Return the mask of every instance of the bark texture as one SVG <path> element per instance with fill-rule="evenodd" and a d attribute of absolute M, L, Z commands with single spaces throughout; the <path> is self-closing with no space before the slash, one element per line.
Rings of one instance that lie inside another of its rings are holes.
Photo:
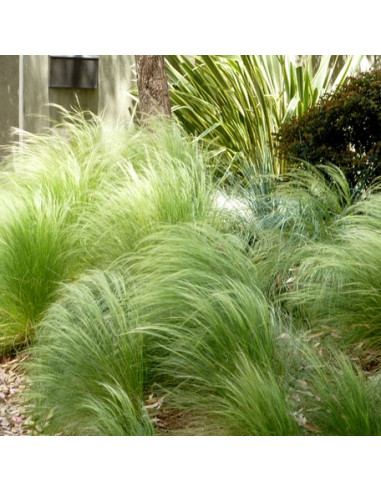
<path fill-rule="evenodd" d="M 164 55 L 135 55 L 137 71 L 137 77 L 140 105 L 140 112 L 143 119 L 151 116 L 164 115 L 171 116 L 171 109 L 169 96 L 168 85 Z"/>

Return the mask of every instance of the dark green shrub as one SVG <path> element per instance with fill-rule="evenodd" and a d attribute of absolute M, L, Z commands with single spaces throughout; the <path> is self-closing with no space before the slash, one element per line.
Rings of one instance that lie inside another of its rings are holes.
<path fill-rule="evenodd" d="M 279 154 L 283 156 L 305 160 L 313 164 L 319 164 L 329 162 L 340 166 L 346 174 L 352 188 L 361 188 L 370 184 L 373 179 L 381 175 L 381 70 L 372 70 L 349 78 L 346 83 L 334 92 L 323 97 L 318 104 L 299 117 L 293 117 L 285 122 L 276 136 Z"/>

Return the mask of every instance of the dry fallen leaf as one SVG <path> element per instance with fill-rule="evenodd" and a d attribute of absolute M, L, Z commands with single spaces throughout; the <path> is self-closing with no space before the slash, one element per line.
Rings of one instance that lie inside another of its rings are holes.
<path fill-rule="evenodd" d="M 301 425 L 308 430 L 313 432 L 316 433 L 320 433 L 321 431 L 317 427 L 310 423 L 306 422 L 307 423 L 302 423 Z"/>

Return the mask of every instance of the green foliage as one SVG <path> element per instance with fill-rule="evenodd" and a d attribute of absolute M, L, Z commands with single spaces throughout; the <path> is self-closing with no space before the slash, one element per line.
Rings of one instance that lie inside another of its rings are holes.
<path fill-rule="evenodd" d="M 29 394 L 34 418 L 41 423 L 45 434 L 62 433 L 66 435 L 149 435 L 154 431 L 143 406 L 144 370 L 143 349 L 144 345 L 143 335 L 133 330 L 134 321 L 130 318 L 128 284 L 121 274 L 95 271 L 89 275 L 63 289 L 60 300 L 49 308 L 41 324 L 36 345 L 31 351 L 32 357 L 29 367 L 29 374 L 32 384 Z"/>
<path fill-rule="evenodd" d="M 296 278 L 296 290 L 289 295 L 290 302 L 301 307 L 308 313 L 314 324 L 322 324 L 336 329 L 344 342 L 352 345 L 360 343 L 368 348 L 380 350 L 380 326 L 381 286 L 379 273 L 381 266 L 379 253 L 381 242 L 380 227 L 381 211 L 380 188 L 374 188 L 369 196 L 353 204 L 344 216 L 337 219 L 334 225 L 335 233 L 329 241 L 306 245 L 303 254 L 304 258 Z"/>
<path fill-rule="evenodd" d="M 340 87 L 336 91 L 326 95 L 312 108 L 302 115 L 298 115 L 284 122 L 277 136 L 278 148 L 280 154 L 289 158 L 296 158 L 305 160 L 313 164 L 330 162 L 339 166 L 344 170 L 352 187 L 358 186 L 363 187 L 369 185 L 374 178 L 381 175 L 381 143 L 380 139 L 381 131 L 381 70 L 373 70 L 350 78 Z"/>
<path fill-rule="evenodd" d="M 271 310 L 260 289 L 255 269 L 242 248 L 245 247 L 236 238 L 222 235 L 212 228 L 202 226 L 178 225 L 165 227 L 142 243 L 137 261 L 131 266 L 138 291 L 136 295 L 139 308 L 139 319 L 149 326 L 157 324 L 167 327 L 173 340 L 168 344 L 173 352 L 178 337 L 179 348 L 186 339 L 190 348 L 197 350 L 195 339 L 199 339 L 200 349 L 193 362 L 187 361 L 178 362 L 178 371 L 169 371 L 179 375 L 185 370 L 187 364 L 198 363 L 200 356 L 212 366 L 220 366 L 226 370 L 234 363 L 234 353 L 239 350 L 249 354 L 259 364 L 272 365 L 274 346 L 274 331 L 276 327 Z M 196 374 L 195 370 L 189 370 L 189 374 Z"/>
<path fill-rule="evenodd" d="M 35 327 L 44 311 L 55 298 L 60 283 L 70 281 L 83 271 L 89 261 L 79 221 L 83 214 L 97 199 L 106 185 L 117 184 L 124 175 L 120 157 L 128 147 L 128 133 L 115 132 L 112 136 L 104 131 L 101 121 L 92 114 L 91 120 L 85 113 L 68 113 L 63 110 L 65 122 L 53 128 L 51 134 L 39 135 L 25 134 L 22 147 L 15 145 L 1 175 L 0 274 L 0 352 L 6 352 L 32 339 Z"/>
<path fill-rule="evenodd" d="M 74 216 L 86 204 L 95 199 L 96 195 L 105 183 L 118 182 L 123 176 L 123 166 L 121 162 L 121 157 L 129 149 L 132 138 L 132 132 L 116 130 L 112 133 L 105 131 L 101 119 L 90 113 L 75 112 L 71 113 L 61 108 L 63 122 L 54 126 L 48 134 L 37 135 L 24 133 L 22 143 L 14 145 L 6 162 L 8 171 L 1 173 L 3 187 L 16 194 L 32 193 L 37 191 L 54 195 L 55 200 L 68 206 Z"/>
<path fill-rule="evenodd" d="M 198 149 L 196 144 L 185 139 L 183 134 L 177 126 L 169 126 L 162 121 L 160 128 L 157 124 L 148 132 L 140 133 L 134 144 L 139 151 L 129 154 L 129 158 L 124 167 L 124 176 L 118 186 L 111 182 L 100 195 L 98 200 L 83 215 L 82 221 L 86 247 L 96 266 L 108 264 L 123 255 L 133 251 L 141 238 L 145 237 L 161 224 L 171 224 L 207 220 L 213 220 L 213 196 L 216 187 L 212 183 L 211 177 L 206 168 L 206 156 Z"/>
<path fill-rule="evenodd" d="M 367 381 L 363 374 L 358 371 L 348 359 L 341 354 L 332 354 L 330 361 L 325 361 L 310 350 L 307 354 L 307 365 L 304 382 L 307 391 L 302 392 L 302 399 L 308 410 L 306 414 L 323 435 L 356 436 L 362 436 L 381 435 L 381 413 L 380 409 L 381 389 L 379 377 Z"/>
<path fill-rule="evenodd" d="M 221 388 L 223 392 L 220 398 L 216 418 L 221 420 L 224 427 L 233 435 L 278 436 L 287 436 L 300 435 L 302 431 L 293 415 L 293 406 L 288 393 L 282 382 L 272 371 L 260 368 L 242 355 L 239 360 L 236 371 L 221 381 Z"/>
<path fill-rule="evenodd" d="M 279 176 L 262 169 L 255 180 L 245 179 L 221 190 L 209 171 L 215 156 L 199 149 L 200 138 L 187 139 L 177 124 L 152 121 L 147 129 L 105 131 L 100 120 L 67 114 L 67 121 L 48 136 L 28 136 L 24 150 L 16 148 L 0 178 L 0 345 L 3 352 L 35 338 L 28 365 L 30 410 L 45 434 L 86 435 L 149 435 L 155 433 L 145 405 L 148 393 L 162 394 L 173 410 L 188 409 L 199 432 L 235 435 L 378 435 L 380 431 L 380 382 L 378 368 L 380 352 L 380 233 L 381 213 L 380 186 L 375 185 L 362 194 L 353 194 L 343 170 L 331 165 L 312 165 L 300 162 L 292 171 Z M 231 66 L 250 63 L 248 58 L 223 58 Z M 197 57 L 195 67 L 205 64 L 212 70 L 210 63 Z M 372 370 L 372 376 L 358 369 Z"/>
<path fill-rule="evenodd" d="M 100 121 L 94 118 L 88 122 L 84 114 L 65 114 L 67 120 L 48 135 L 25 135 L 23 148 L 14 147 L 1 180 L 2 188 L 1 204 L 2 214 L 0 229 L 0 315 L 1 319 L 0 342 L 0 351 L 7 351 L 27 341 L 33 337 L 35 327 L 44 311 L 55 298 L 59 284 L 74 279 L 85 267 L 87 259 L 78 222 L 83 212 L 95 198 L 104 183 L 117 179 L 122 174 L 119 165 L 106 150 L 107 146 Z"/>
<path fill-rule="evenodd" d="M 0 226 L 0 352 L 9 350 L 28 341 L 33 335 L 35 326 L 44 310 L 54 300 L 58 286 L 62 282 L 71 280 L 81 268 L 82 259 L 77 232 L 71 226 L 69 207 L 57 201 L 54 196 L 37 192 L 19 199 L 6 193 L 1 197 L 2 217 Z"/>
<path fill-rule="evenodd" d="M 298 429 L 285 401 L 284 389 L 278 386 L 276 379 L 283 371 L 283 361 L 279 354 L 277 337 L 282 329 L 282 323 L 262 293 L 256 271 L 244 249 L 244 245 L 233 236 L 223 235 L 208 226 L 166 226 L 143 242 L 138 258 L 132 260 L 131 270 L 135 285 L 135 301 L 140 325 L 151 341 L 145 355 L 150 362 L 150 378 L 171 392 L 174 405 L 189 409 L 207 418 L 210 426 L 224 429 L 224 433 L 262 434 L 271 435 L 297 433 Z M 268 410 L 269 400 L 279 405 L 271 414 Z M 263 401 L 264 395 L 270 399 Z"/>
<path fill-rule="evenodd" d="M 173 55 L 169 57 L 168 67 L 171 84 L 170 94 L 175 114 L 189 134 L 196 135 L 219 155 L 220 161 L 223 156 L 230 172 L 244 174 L 248 165 L 256 169 L 264 168 L 276 174 L 284 170 L 284 163 L 274 153 L 273 135 L 284 121 L 295 114 L 302 115 L 309 107 L 314 105 L 325 92 L 342 84 L 346 77 L 357 68 L 361 57 L 349 57 L 341 70 L 337 73 L 338 56 L 323 55 L 317 64 L 312 55 L 306 56 L 302 64 L 298 64 L 292 57 L 281 55 L 202 55 L 191 57 Z"/>
<path fill-rule="evenodd" d="M 251 212 L 252 217 L 246 228 L 246 236 L 252 246 L 252 260 L 256 265 L 266 291 L 274 300 L 278 299 L 280 293 L 294 288 L 294 281 L 302 259 L 306 254 L 304 250 L 306 245 L 328 241 L 335 233 L 335 223 L 346 211 L 353 202 L 348 183 L 342 172 L 334 166 L 311 166 L 304 163 L 297 168 L 279 178 L 268 176 L 250 186 L 244 186 L 240 191 L 240 199 Z"/>
<path fill-rule="evenodd" d="M 154 230 L 157 225 L 198 220 L 214 220 L 212 210 L 214 189 L 204 162 L 205 157 L 194 143 L 185 138 L 177 125 L 154 121 L 147 129 L 106 131 L 98 118 L 94 117 L 89 120 L 85 114 L 68 114 L 65 122 L 52 130 L 52 134 L 26 136 L 23 148 L 14 148 L 7 170 L 1 174 L 0 274 L 0 352 L 5 352 L 33 338 L 35 326 L 51 302 L 55 299 L 58 286 L 75 278 L 89 267 L 106 267 L 121 255 L 131 253 L 140 239 Z"/>

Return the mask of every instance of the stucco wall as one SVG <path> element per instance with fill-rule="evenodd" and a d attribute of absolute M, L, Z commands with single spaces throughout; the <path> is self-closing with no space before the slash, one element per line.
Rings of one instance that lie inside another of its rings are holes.
<path fill-rule="evenodd" d="M 98 89 L 79 89 L 49 88 L 49 55 L 25 55 L 24 60 L 24 93 L 25 129 L 32 132 L 38 132 L 48 125 L 47 120 L 36 115 L 49 115 L 52 120 L 60 120 L 59 111 L 53 106 L 47 107 L 48 103 L 58 104 L 68 109 L 81 107 L 82 109 L 91 111 L 97 114 L 103 113 L 105 122 L 112 125 L 118 122 L 129 122 L 130 120 L 132 102 L 127 93 L 128 88 L 132 86 L 134 55 L 101 55 L 99 59 Z"/>
<path fill-rule="evenodd" d="M 9 143 L 10 137 L 10 128 L 22 126 L 24 130 L 35 133 L 43 131 L 51 125 L 50 120 L 59 120 L 59 111 L 48 103 L 58 104 L 68 109 L 79 106 L 85 110 L 89 110 L 97 114 L 103 113 L 105 122 L 110 125 L 117 123 L 128 123 L 131 119 L 131 112 L 132 102 L 127 91 L 132 86 L 134 55 L 101 55 L 99 59 L 98 88 L 94 89 L 79 89 L 49 88 L 49 55 L 5 55 L 0 57 L 0 146 Z M 23 105 L 20 118 L 19 109 L 19 104 Z M 23 87 L 22 94 L 19 94 L 19 87 Z M 21 73 L 23 84 L 19 85 Z"/>
<path fill-rule="evenodd" d="M 104 55 L 100 56 L 99 67 L 99 112 L 103 113 L 105 122 L 111 125 L 116 122 L 123 123 L 129 123 L 131 119 L 132 101 L 127 92 L 133 83 L 134 73 L 134 55 Z"/>
<path fill-rule="evenodd" d="M 48 118 L 49 114 L 48 104 L 49 100 L 48 81 L 49 72 L 48 71 L 48 55 L 23 55 L 23 81 L 24 79 L 23 90 L 24 122 L 24 130 L 34 133 L 38 133 L 44 130 L 44 128 L 49 127 L 49 122 Z"/>

